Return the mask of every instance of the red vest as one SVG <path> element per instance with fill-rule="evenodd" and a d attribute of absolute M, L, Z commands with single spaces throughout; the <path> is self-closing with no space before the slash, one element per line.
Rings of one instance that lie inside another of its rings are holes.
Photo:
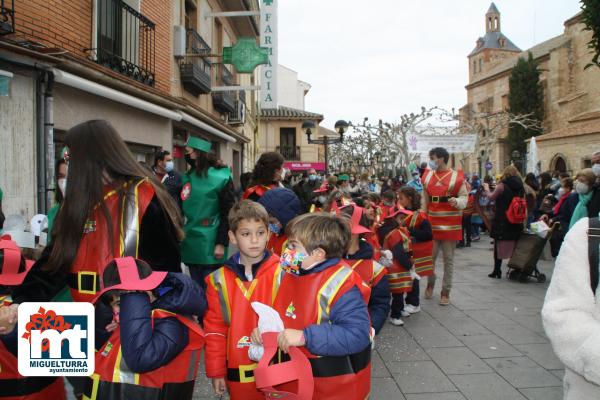
<path fill-rule="evenodd" d="M 329 315 L 331 307 L 335 304 L 338 299 L 353 287 L 357 287 L 365 295 L 363 281 L 356 274 L 342 262 L 337 265 L 329 267 L 323 272 L 300 276 L 285 273 L 273 306 L 279 313 L 286 328 L 301 329 L 313 324 L 329 323 Z M 299 348 L 310 360 L 314 378 L 314 399 L 341 400 L 363 400 L 367 398 L 370 392 L 371 365 L 370 360 L 370 347 L 359 353 L 343 357 L 316 356 L 310 353 L 306 347 Z M 297 392 L 294 388 L 290 392 Z"/>
<path fill-rule="evenodd" d="M 84 391 L 83 400 L 142 399 L 148 400 L 169 398 L 186 399 L 191 399 L 202 348 L 204 344 L 204 335 L 199 325 L 188 318 L 163 310 L 152 310 L 152 320 L 174 317 L 189 328 L 189 342 L 182 352 L 167 364 L 152 371 L 139 374 L 129 370 L 122 356 L 119 328 L 114 331 L 109 339 L 95 355 L 95 371 L 90 378 Z"/>
<path fill-rule="evenodd" d="M 80 245 L 68 279 L 73 301 L 86 302 L 91 302 L 99 288 L 99 273 L 114 258 L 126 256 L 138 257 L 139 228 L 144 214 L 155 192 L 153 187 L 146 178 L 136 182 L 130 181 L 117 190 L 109 190 L 103 198 L 112 223 L 112 232 L 113 244 L 111 249 L 110 243 L 109 226 L 106 221 L 102 207 L 98 206 L 94 209 L 86 224 Z"/>
<path fill-rule="evenodd" d="M 371 289 L 376 286 L 387 273 L 387 269 L 376 261 L 372 259 L 356 260 L 345 260 L 349 265 L 361 278 Z"/>
<path fill-rule="evenodd" d="M 25 377 L 19 374 L 18 369 L 18 360 L 5 346 L 1 339 L 0 342 L 0 400 L 66 400 L 63 377 Z M 12 304 L 8 296 L 0 296 L 0 307 Z"/>
<path fill-rule="evenodd" d="M 445 198 L 454 197 L 458 197 L 458 194 L 464 182 L 464 175 L 462 171 L 449 170 L 438 175 L 435 171 L 430 171 L 425 175 L 424 186 L 425 191 L 429 197 L 428 208 L 427 212 L 432 226 L 434 240 L 444 240 L 457 241 L 462 240 L 462 212 L 449 204 Z"/>
<path fill-rule="evenodd" d="M 271 233 L 267 246 L 267 250 L 268 250 L 273 254 L 280 256 L 284 252 L 284 247 L 287 242 L 287 236 L 284 234 L 278 235 Z"/>
<path fill-rule="evenodd" d="M 428 241 L 424 242 L 412 242 L 413 260 L 416 273 L 422 277 L 433 275 L 434 271 L 433 256 L 433 241 Z M 405 221 L 405 224 L 411 228 L 419 228 L 424 221 L 428 220 L 426 213 L 420 211 L 415 213 L 411 216 L 408 216 Z"/>
<path fill-rule="evenodd" d="M 251 333 L 258 325 L 258 317 L 250 304 L 255 301 L 270 305 L 277 293 L 282 278 L 285 273 L 279 266 L 279 256 L 272 255 L 260 267 L 256 277 L 250 282 L 244 282 L 236 276 L 234 272 L 225 267 L 214 272 L 207 278 L 208 288 L 207 296 L 209 303 L 209 310 L 220 310 L 222 320 L 228 327 L 226 334 L 226 345 L 222 346 L 222 332 L 215 326 L 211 317 L 207 314 L 204 319 L 207 338 L 206 359 L 206 369 L 208 377 L 220 375 L 223 365 L 216 365 L 216 360 L 222 360 L 226 357 L 227 377 L 227 384 L 231 399 L 264 399 L 264 395 L 256 389 L 253 373 L 257 363 L 249 359 L 248 354 Z"/>
<path fill-rule="evenodd" d="M 245 190 L 242 196 L 243 199 L 248 199 L 251 195 L 256 194 L 259 198 L 263 196 L 267 191 L 278 187 L 275 183 L 270 185 L 259 185 L 253 186 Z"/>
<path fill-rule="evenodd" d="M 393 259 L 392 265 L 388 270 L 388 279 L 390 287 L 390 292 L 398 294 L 403 293 L 410 292 L 412 288 L 413 278 L 411 277 L 410 270 L 403 266 L 395 259 Z M 385 238 L 384 241 L 383 248 L 389 250 L 399 244 L 403 246 L 405 252 L 410 254 L 412 251 L 412 246 L 409 233 L 406 227 L 399 227 L 390 232 Z"/>

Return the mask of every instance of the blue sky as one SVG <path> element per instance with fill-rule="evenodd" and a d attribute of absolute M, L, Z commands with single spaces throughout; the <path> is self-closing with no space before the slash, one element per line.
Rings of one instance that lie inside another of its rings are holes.
<path fill-rule="evenodd" d="M 421 105 L 459 108 L 466 103 L 466 86 L 468 78 L 467 56 L 474 47 L 477 38 L 485 33 L 484 17 L 491 3 L 487 0 L 368 0 L 279 0 L 279 63 L 298 71 L 300 79 L 310 83 L 312 88 L 306 99 L 306 110 L 325 114 L 324 126 L 331 127 L 339 118 L 358 122 L 366 115 L 372 120 L 398 121 L 402 114 L 420 110 Z M 494 2 L 501 13 L 502 32 L 523 50 L 562 33 L 564 29 L 564 21 L 579 12 L 580 5 L 578 0 L 500 0 Z"/>

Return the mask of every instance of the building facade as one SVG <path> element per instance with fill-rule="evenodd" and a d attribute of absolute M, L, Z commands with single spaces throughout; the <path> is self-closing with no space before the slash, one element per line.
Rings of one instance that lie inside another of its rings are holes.
<path fill-rule="evenodd" d="M 536 138 L 538 145 L 538 157 L 541 163 L 541 170 L 576 171 L 588 165 L 593 152 L 600 149 L 592 145 L 600 142 L 600 71 L 596 68 L 583 69 L 591 60 L 592 56 L 587 48 L 591 33 L 584 30 L 580 14 L 566 21 L 564 33 L 521 52 L 501 31 L 501 14 L 493 3 L 485 18 L 487 35 L 477 41 L 476 47 L 469 56 L 469 83 L 467 87 L 467 105 L 461 108 L 460 118 L 463 131 L 478 134 L 478 141 L 474 154 L 464 158 L 463 168 L 468 172 L 485 174 L 485 164 L 491 165 L 490 174 L 500 173 L 504 167 L 515 161 L 525 165 L 526 155 L 519 155 L 519 161 L 509 153 L 504 142 L 509 130 L 504 117 L 508 109 L 509 77 L 520 56 L 526 58 L 530 52 L 539 64 L 544 95 L 545 118 L 541 123 L 544 133 Z"/>
<path fill-rule="evenodd" d="M 75 0 L 67 2 L 51 2 L 39 0 L 15 0 L 2 3 L 2 14 L 10 17 L 0 27 L 0 84 L 8 88 L 0 99 L 0 161 L 1 165 L 0 186 L 4 189 L 4 214 L 20 214 L 26 217 L 48 209 L 54 188 L 52 166 L 62 147 L 65 132 L 74 125 L 90 119 L 107 119 L 118 130 L 137 159 L 150 165 L 157 149 L 172 150 L 178 170 L 184 170 L 183 147 L 189 135 L 199 136 L 211 141 L 218 157 L 231 166 L 236 180 L 244 168 L 245 152 L 252 147 L 256 129 L 255 93 L 231 88 L 242 85 L 258 85 L 256 74 L 237 74 L 232 66 L 220 64 L 219 56 L 224 46 L 230 46 L 240 37 L 259 38 L 257 16 L 230 18 L 216 13 L 235 11 L 258 11 L 258 0 L 235 1 L 231 0 Z"/>

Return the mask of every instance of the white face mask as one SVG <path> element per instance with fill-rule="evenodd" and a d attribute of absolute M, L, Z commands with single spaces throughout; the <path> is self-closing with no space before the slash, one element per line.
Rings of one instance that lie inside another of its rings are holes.
<path fill-rule="evenodd" d="M 592 170 L 596 177 L 600 177 L 600 163 L 597 163 L 592 166 Z"/>
<path fill-rule="evenodd" d="M 66 178 L 61 178 L 57 180 L 59 190 L 60 190 L 63 196 L 64 198 L 66 194 L 66 187 L 67 181 L 66 183 Z"/>
<path fill-rule="evenodd" d="M 566 191 L 565 190 L 562 186 L 561 189 L 560 187 L 557 193 L 557 198 L 559 198 L 559 199 L 563 197 Z"/>
<path fill-rule="evenodd" d="M 435 160 L 429 160 L 428 164 L 431 170 L 437 170 L 438 166 L 438 162 Z"/>
<path fill-rule="evenodd" d="M 319 203 L 324 204 L 325 204 L 326 200 L 327 202 L 327 197 L 325 196 L 319 196 L 318 199 Z"/>
<path fill-rule="evenodd" d="M 589 191 L 589 186 L 585 183 L 578 181 L 576 184 L 576 192 L 579 194 L 587 194 Z"/>
<path fill-rule="evenodd" d="M 173 171 L 174 167 L 174 162 L 172 161 L 167 161 L 164 168 L 166 172 L 169 172 Z"/>

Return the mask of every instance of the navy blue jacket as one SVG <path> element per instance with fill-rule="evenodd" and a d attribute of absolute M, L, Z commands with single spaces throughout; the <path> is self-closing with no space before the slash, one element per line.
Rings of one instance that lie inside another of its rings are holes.
<path fill-rule="evenodd" d="M 276 188 L 268 191 L 258 200 L 258 203 L 264 206 L 268 213 L 277 219 L 281 224 L 284 229 L 290 221 L 300 214 L 301 210 L 301 204 L 299 198 L 292 190 L 284 188 Z"/>
<path fill-rule="evenodd" d="M 553 220 L 560 222 L 560 230 L 564 232 L 568 231 L 572 215 L 579 201 L 579 197 L 577 192 L 573 191 L 567 195 L 568 197 L 564 200 L 559 209 L 557 214 L 552 217 Z"/>
<path fill-rule="evenodd" d="M 189 329 L 175 318 L 167 318 L 155 319 L 153 328 L 151 315 L 152 309 L 162 309 L 181 315 L 202 317 L 207 307 L 205 297 L 199 286 L 186 275 L 179 273 L 169 273 L 163 282 L 155 291 L 159 293 L 160 297 L 151 303 L 147 294 L 142 292 L 122 293 L 120 300 L 120 336 L 122 347 L 122 354 L 128 367 L 134 372 L 142 373 L 154 370 L 169 363 L 186 347 L 189 341 Z M 102 330 L 110 321 L 103 320 L 101 324 Z"/>
<path fill-rule="evenodd" d="M 329 323 L 317 324 L 310 325 L 303 330 L 307 348 L 313 355 L 328 356 L 342 356 L 354 354 L 364 350 L 370 343 L 370 321 L 367 307 L 358 288 L 354 287 L 340 297 L 336 303 L 331 307 Z M 302 270 L 304 275 L 316 274 L 336 265 L 341 261 L 337 257 L 327 260 L 308 271 Z"/>
<path fill-rule="evenodd" d="M 376 334 L 378 334 L 384 325 L 390 310 L 390 289 L 387 275 L 385 275 L 375 286 L 371 288 L 371 295 L 369 301 L 368 307 L 372 325 L 375 330 Z M 359 248 L 357 252 L 351 255 L 350 254 L 345 257 L 348 260 L 368 260 L 373 259 L 373 249 L 371 245 L 362 239 L 359 243 Z"/>

